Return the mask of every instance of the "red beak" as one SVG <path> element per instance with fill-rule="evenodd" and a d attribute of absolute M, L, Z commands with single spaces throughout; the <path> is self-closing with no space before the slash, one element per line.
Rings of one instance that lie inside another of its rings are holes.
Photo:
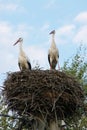
<path fill-rule="evenodd" d="M 16 42 L 12 45 L 15 46 L 19 41 L 18 39 L 17 42 Z"/>

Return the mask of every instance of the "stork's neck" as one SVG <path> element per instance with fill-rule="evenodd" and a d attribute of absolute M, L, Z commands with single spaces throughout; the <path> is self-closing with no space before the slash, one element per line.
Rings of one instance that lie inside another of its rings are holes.
<path fill-rule="evenodd" d="M 51 47 L 56 47 L 55 40 L 55 34 L 52 34 L 52 42 Z"/>
<path fill-rule="evenodd" d="M 20 42 L 19 45 L 19 53 L 22 53 L 23 52 L 22 45 L 23 42 Z"/>
<path fill-rule="evenodd" d="M 55 43 L 55 34 L 52 34 L 52 42 Z"/>

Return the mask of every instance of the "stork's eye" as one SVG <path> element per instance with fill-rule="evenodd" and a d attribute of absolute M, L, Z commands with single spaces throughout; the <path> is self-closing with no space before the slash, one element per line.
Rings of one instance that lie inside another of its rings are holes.
<path fill-rule="evenodd" d="M 23 41 L 23 39 L 21 38 L 19 38 L 19 41 Z"/>

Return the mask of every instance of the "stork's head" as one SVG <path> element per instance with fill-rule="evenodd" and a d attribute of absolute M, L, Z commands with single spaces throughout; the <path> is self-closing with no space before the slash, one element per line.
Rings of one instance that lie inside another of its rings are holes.
<path fill-rule="evenodd" d="M 50 34 L 55 34 L 55 30 L 54 30 L 49 33 Z"/>
<path fill-rule="evenodd" d="M 12 45 L 17 45 L 15 44 L 23 42 L 23 40 L 24 39 L 20 38 Z"/>

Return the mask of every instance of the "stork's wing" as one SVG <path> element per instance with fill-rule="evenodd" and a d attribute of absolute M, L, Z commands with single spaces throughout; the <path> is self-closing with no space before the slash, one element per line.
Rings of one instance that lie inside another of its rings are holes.
<path fill-rule="evenodd" d="M 48 53 L 48 61 L 50 65 L 50 53 Z"/>
<path fill-rule="evenodd" d="M 59 59 L 59 50 L 57 48 L 57 55 Z"/>
<path fill-rule="evenodd" d="M 26 59 L 28 64 L 28 68 L 31 70 L 32 67 L 31 66 L 30 60 L 26 55 Z"/>
<path fill-rule="evenodd" d="M 21 71 L 21 69 L 20 62 L 18 62 L 18 65 Z"/>
<path fill-rule="evenodd" d="M 29 60 L 27 60 L 28 66 L 31 71 L 31 64 Z"/>
<path fill-rule="evenodd" d="M 59 57 L 59 52 L 58 54 L 58 59 Z"/>

